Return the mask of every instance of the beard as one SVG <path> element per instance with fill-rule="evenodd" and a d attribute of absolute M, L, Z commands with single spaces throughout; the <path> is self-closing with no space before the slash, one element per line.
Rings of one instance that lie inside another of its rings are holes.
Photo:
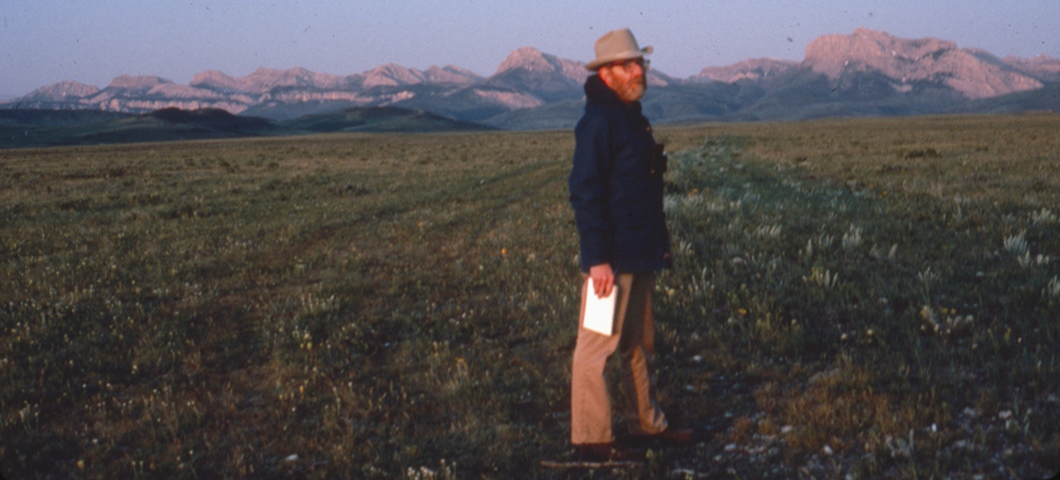
<path fill-rule="evenodd" d="M 643 97 L 647 89 L 647 74 L 641 69 L 630 71 L 620 66 L 611 66 L 600 69 L 599 74 L 601 79 L 624 103 L 629 104 L 639 100 Z"/>
<path fill-rule="evenodd" d="M 642 75 L 635 78 L 631 78 L 621 83 L 616 90 L 616 94 L 623 100 L 629 103 L 640 100 L 646 92 L 647 88 L 646 76 Z"/>

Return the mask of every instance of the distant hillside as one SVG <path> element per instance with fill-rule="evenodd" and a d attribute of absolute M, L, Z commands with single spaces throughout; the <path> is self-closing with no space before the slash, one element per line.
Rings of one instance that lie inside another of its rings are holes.
<path fill-rule="evenodd" d="M 395 107 L 356 107 L 329 113 L 305 116 L 279 123 L 290 130 L 318 133 L 333 132 L 432 132 L 489 130 L 493 128 L 482 125 L 454 120 L 421 110 L 412 110 Z"/>
<path fill-rule="evenodd" d="M 279 136 L 334 132 L 432 132 L 491 129 L 489 127 L 450 119 L 427 112 L 393 107 L 360 107 L 317 115 L 309 115 L 286 121 L 274 121 L 256 117 L 237 116 L 220 109 L 203 109 L 192 111 L 169 108 L 138 115 L 93 111 L 15 110 L 0 110 L 0 148 L 13 148 L 155 142 L 265 136 Z"/>
<path fill-rule="evenodd" d="M 24 128 L 20 136 L 17 131 L 9 132 L 0 131 L 5 134 L 0 140 L 0 148 L 5 148 L 155 142 L 274 135 L 283 133 L 283 129 L 263 119 L 236 116 L 222 110 L 212 109 L 189 111 L 170 108 L 140 115 L 114 114 L 70 118 L 66 111 L 19 111 L 26 125 L 32 124 L 32 128 Z"/>
<path fill-rule="evenodd" d="M 10 110 L 0 109 L 0 127 L 24 128 L 73 126 L 118 119 L 129 117 L 131 115 L 122 113 L 94 110 Z"/>
<path fill-rule="evenodd" d="M 1016 93 L 1002 97 L 979 100 L 970 104 L 964 111 L 980 113 L 1012 113 L 1032 111 L 1045 111 L 1060 112 L 1060 82 L 1046 84 L 1043 88 L 1036 90 Z"/>

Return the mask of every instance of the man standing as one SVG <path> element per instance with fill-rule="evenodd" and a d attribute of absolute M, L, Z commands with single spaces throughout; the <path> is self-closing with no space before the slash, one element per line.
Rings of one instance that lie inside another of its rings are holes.
<path fill-rule="evenodd" d="M 645 55 L 652 52 L 652 47 L 640 48 L 629 29 L 621 29 L 606 33 L 595 44 L 596 57 L 586 68 L 597 73 L 586 80 L 585 89 L 587 101 L 584 115 L 575 128 L 576 146 L 568 185 L 580 238 L 581 270 L 587 275 L 582 295 L 582 310 L 572 370 L 572 442 L 587 460 L 612 460 L 642 458 L 644 451 L 617 445 L 611 429 L 611 405 L 604 373 L 607 360 L 617 349 L 620 354 L 626 411 L 637 422 L 629 427 L 633 436 L 653 438 L 668 444 L 684 444 L 693 441 L 689 430 L 670 428 L 656 399 L 652 367 L 654 352 L 654 327 L 652 309 L 655 271 L 673 266 L 663 206 L 663 174 L 667 164 L 660 145 L 655 142 L 649 121 L 642 115 L 640 101 L 647 87 Z M 607 296 L 618 286 L 613 335 L 605 335 L 583 327 L 586 296 Z"/>

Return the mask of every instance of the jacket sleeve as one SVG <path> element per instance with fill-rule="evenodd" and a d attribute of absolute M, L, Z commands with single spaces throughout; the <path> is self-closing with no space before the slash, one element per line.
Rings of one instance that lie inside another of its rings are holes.
<path fill-rule="evenodd" d="M 582 272 L 588 272 L 590 267 L 604 263 L 612 263 L 613 256 L 612 251 L 613 226 L 610 219 L 609 184 L 614 158 L 612 135 L 606 118 L 602 115 L 586 115 L 575 129 L 576 144 L 573 159 L 573 166 L 568 181 L 571 204 L 573 208 L 580 239 L 580 255 Z"/>

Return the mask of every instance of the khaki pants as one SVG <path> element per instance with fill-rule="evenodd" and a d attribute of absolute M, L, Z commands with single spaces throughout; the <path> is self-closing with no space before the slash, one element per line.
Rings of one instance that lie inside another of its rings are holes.
<path fill-rule="evenodd" d="M 652 366 L 654 354 L 654 327 L 652 311 L 652 296 L 654 288 L 654 273 L 638 274 L 619 274 L 614 282 L 619 286 L 614 332 L 611 337 L 583 328 L 586 295 L 596 295 L 588 290 L 588 276 L 583 283 L 579 327 L 572 368 L 572 420 L 571 438 L 573 444 L 609 443 L 613 441 L 611 404 L 605 374 L 606 361 L 617 349 L 621 359 L 622 386 L 628 417 L 637 419 L 637 423 L 629 426 L 632 434 L 656 434 L 666 429 L 668 423 L 656 399 Z"/>

